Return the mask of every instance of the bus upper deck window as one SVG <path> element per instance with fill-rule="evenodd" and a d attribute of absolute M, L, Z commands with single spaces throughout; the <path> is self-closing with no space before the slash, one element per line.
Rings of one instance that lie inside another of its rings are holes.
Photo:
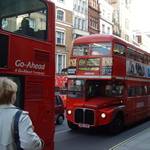
<path fill-rule="evenodd" d="M 43 40 L 46 39 L 47 35 L 46 36 L 47 24 L 47 5 L 43 2 L 39 0 L 24 0 L 18 1 L 10 0 L 5 3 L 5 1 L 2 2 L 2 7 L 0 8 L 3 8 L 0 12 L 1 27 L 1 29 L 7 31 L 24 36 L 28 36 L 32 38 L 32 37 Z"/>
<path fill-rule="evenodd" d="M 136 52 L 133 50 L 129 48 L 127 48 L 127 55 L 129 59 L 136 60 Z"/>
<path fill-rule="evenodd" d="M 114 50 L 113 48 L 114 55 L 122 57 L 125 57 L 125 46 L 124 45 L 115 43 L 114 46 Z"/>
<path fill-rule="evenodd" d="M 89 54 L 89 45 L 87 44 L 83 45 L 74 45 L 73 48 L 73 56 L 84 56 Z"/>
<path fill-rule="evenodd" d="M 93 43 L 92 48 L 92 55 L 109 55 L 111 50 L 111 43 Z"/>
<path fill-rule="evenodd" d="M 144 55 L 140 53 L 137 53 L 137 61 L 143 63 L 144 63 Z"/>

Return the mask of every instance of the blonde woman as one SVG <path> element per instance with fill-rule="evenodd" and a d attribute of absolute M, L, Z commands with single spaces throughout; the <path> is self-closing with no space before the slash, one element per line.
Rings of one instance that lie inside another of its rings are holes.
<path fill-rule="evenodd" d="M 16 107 L 12 104 L 14 104 L 16 100 L 17 84 L 10 79 L 5 77 L 0 77 L 0 150 L 16 150 L 16 144 L 14 138 L 14 120 L 16 112 L 20 109 Z M 27 150 L 41 150 L 43 146 L 43 142 L 42 141 L 34 131 L 34 128 L 31 121 L 27 111 L 22 111 L 22 113 L 19 120 L 19 126 L 18 124 L 19 129 L 20 143 L 22 149 Z"/>

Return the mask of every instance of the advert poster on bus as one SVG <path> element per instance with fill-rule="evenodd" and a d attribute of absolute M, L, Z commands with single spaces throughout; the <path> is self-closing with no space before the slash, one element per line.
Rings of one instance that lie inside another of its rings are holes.
<path fill-rule="evenodd" d="M 76 71 L 77 59 L 75 58 L 71 59 L 70 58 L 69 63 L 68 74 L 76 74 Z"/>
<path fill-rule="evenodd" d="M 150 77 L 150 68 L 146 65 L 140 63 L 136 63 L 132 61 L 127 60 L 126 63 L 126 73 L 127 75 L 131 75 L 145 77 Z"/>
<path fill-rule="evenodd" d="M 103 57 L 102 62 L 102 74 L 105 75 L 112 75 L 113 63 L 113 58 L 111 57 Z"/>

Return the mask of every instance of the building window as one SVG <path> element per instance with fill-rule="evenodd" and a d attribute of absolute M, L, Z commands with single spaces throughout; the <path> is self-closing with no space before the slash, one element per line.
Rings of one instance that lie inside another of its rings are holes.
<path fill-rule="evenodd" d="M 85 20 L 82 20 L 82 30 L 85 30 Z"/>
<path fill-rule="evenodd" d="M 57 10 L 57 20 L 65 21 L 64 20 L 64 12 L 60 10 Z"/>
<path fill-rule="evenodd" d="M 110 34 L 110 28 L 108 26 L 108 28 L 107 31 L 108 29 L 107 33 Z"/>
<path fill-rule="evenodd" d="M 56 31 L 56 44 L 64 44 L 64 32 L 62 32 Z"/>
<path fill-rule="evenodd" d="M 30 25 L 31 28 L 35 29 L 35 19 L 32 18 L 28 18 Z"/>
<path fill-rule="evenodd" d="M 104 18 L 105 14 L 105 10 L 102 10 L 102 15 Z"/>
<path fill-rule="evenodd" d="M 85 13 L 85 2 L 82 1 L 82 12 Z"/>
<path fill-rule="evenodd" d="M 55 57 L 56 61 L 55 60 L 56 64 L 55 63 L 56 67 L 56 73 L 61 73 L 62 69 L 65 68 L 66 68 L 66 55 L 64 54 L 57 54 L 55 55 L 56 59 Z"/>
<path fill-rule="evenodd" d="M 129 41 L 129 35 L 125 34 L 125 40 L 128 41 Z"/>
<path fill-rule="evenodd" d="M 75 17 L 74 20 L 74 28 L 77 28 L 77 17 Z"/>
<path fill-rule="evenodd" d="M 125 27 L 128 31 L 129 29 L 129 23 L 126 19 L 125 23 Z"/>
<path fill-rule="evenodd" d="M 75 2 L 74 0 L 74 9 L 76 10 L 78 5 L 76 0 Z"/>
<path fill-rule="evenodd" d="M 78 29 L 81 29 L 81 20 L 82 19 L 78 18 Z"/>
<path fill-rule="evenodd" d="M 105 33 L 105 25 L 103 23 L 102 28 L 102 33 Z"/>
<path fill-rule="evenodd" d="M 98 19 L 91 16 L 90 19 L 90 26 L 94 28 L 98 29 Z"/>
<path fill-rule="evenodd" d="M 110 13 L 108 13 L 108 20 L 110 20 Z"/>
<path fill-rule="evenodd" d="M 66 0 L 57 0 L 63 2 Z"/>
<path fill-rule="evenodd" d="M 77 29 L 85 30 L 85 20 L 83 20 L 80 18 L 74 17 L 74 28 L 79 28 Z"/>
<path fill-rule="evenodd" d="M 78 9 L 79 12 L 81 8 L 81 1 L 79 0 Z"/>

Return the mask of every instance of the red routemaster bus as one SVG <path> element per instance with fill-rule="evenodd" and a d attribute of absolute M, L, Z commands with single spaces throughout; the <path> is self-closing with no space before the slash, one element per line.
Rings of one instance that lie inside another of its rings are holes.
<path fill-rule="evenodd" d="M 55 83 L 55 5 L 49 0 L 1 0 L 0 5 L 0 76 L 6 76 L 13 79 L 18 85 L 17 99 L 15 105 L 21 108 L 21 109 L 29 111 L 29 114 L 35 128 L 35 132 L 43 139 L 45 143 L 44 150 L 54 150 L 54 134 L 55 130 L 54 117 L 54 105 Z"/>
<path fill-rule="evenodd" d="M 123 126 L 141 120 L 150 116 L 150 54 L 143 50 L 129 43 L 118 37 L 113 35 L 101 34 L 93 34 L 95 35 L 84 36 L 79 38 L 74 41 L 71 55 L 70 60 L 70 65 L 68 69 L 68 96 L 66 106 L 66 116 L 68 121 L 68 125 L 71 129 L 97 127 L 95 126 L 107 125 L 109 132 L 113 134 L 116 134 L 120 132 Z"/>

